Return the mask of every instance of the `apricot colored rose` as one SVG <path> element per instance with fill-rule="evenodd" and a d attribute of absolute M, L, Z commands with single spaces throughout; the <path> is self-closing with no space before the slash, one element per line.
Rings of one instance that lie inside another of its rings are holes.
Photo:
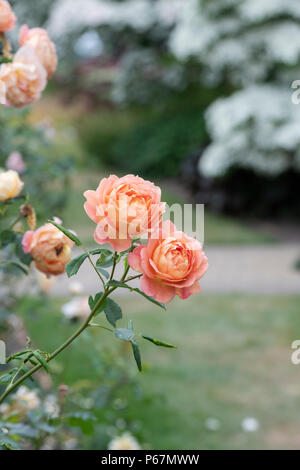
<path fill-rule="evenodd" d="M 5 32 L 14 28 L 16 20 L 16 18 L 13 12 L 9 3 L 5 0 L 0 0 L 0 32 Z"/>
<path fill-rule="evenodd" d="M 87 214 L 97 225 L 94 236 L 96 242 L 100 244 L 110 243 L 113 249 L 119 252 L 130 248 L 133 239 L 138 238 L 147 233 L 151 233 L 159 224 L 161 216 L 165 209 L 165 203 L 161 203 L 161 189 L 152 183 L 134 175 L 129 175 L 119 178 L 113 174 L 108 178 L 104 178 L 100 183 L 96 191 L 85 191 L 86 202 L 84 207 Z"/>
<path fill-rule="evenodd" d="M 32 103 L 39 99 L 42 91 L 45 89 L 47 82 L 47 75 L 43 66 L 42 66 L 33 49 L 27 46 L 24 46 L 17 52 L 12 63 L 2 64 L 0 70 L 0 81 L 4 82 L 6 89 L 6 98 L 11 105 L 18 108 Z"/>
<path fill-rule="evenodd" d="M 8 171 L 0 172 L 0 201 L 5 201 L 15 197 L 19 195 L 23 188 L 24 184 L 20 179 L 18 173 L 12 169 Z"/>
<path fill-rule="evenodd" d="M 176 294 L 182 299 L 185 299 L 192 295 L 200 292 L 199 280 L 205 273 L 208 267 L 208 261 L 200 243 L 195 239 L 188 236 L 182 232 L 178 231 L 172 222 L 167 221 L 162 223 L 159 231 L 152 236 L 147 245 L 142 245 L 134 249 L 134 251 L 128 255 L 128 262 L 132 269 L 143 274 L 141 281 L 141 287 L 144 293 L 163 303 L 171 301 Z"/>
<path fill-rule="evenodd" d="M 27 231 L 23 237 L 22 244 L 24 253 L 30 253 L 35 263 L 36 268 L 40 271 L 48 275 L 58 275 L 64 273 L 66 264 L 71 260 L 71 248 L 73 247 L 74 243 L 58 229 L 49 222 L 35 231 Z"/>
<path fill-rule="evenodd" d="M 54 44 L 51 40 L 46 30 L 42 28 L 37 28 L 29 29 L 27 25 L 23 25 L 20 31 L 19 41 L 21 46 L 27 46 L 31 47 L 34 51 L 36 55 L 45 69 L 49 78 L 53 75 L 57 67 L 57 58 L 56 49 Z"/>

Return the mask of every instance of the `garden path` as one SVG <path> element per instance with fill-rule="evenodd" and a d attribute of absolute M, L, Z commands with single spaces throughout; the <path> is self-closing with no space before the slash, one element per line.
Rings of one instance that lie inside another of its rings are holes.
<path fill-rule="evenodd" d="M 300 294 L 300 271 L 295 269 L 295 261 L 300 258 L 300 248 L 299 243 L 278 243 L 280 244 L 245 246 L 206 246 L 205 250 L 209 260 L 209 270 L 201 282 L 202 293 L 237 293 L 260 294 Z M 89 264 L 85 262 L 77 276 L 68 281 L 65 275 L 59 278 L 52 291 L 52 295 L 57 296 L 67 295 L 69 282 L 81 282 L 85 294 L 95 293 L 99 290 L 99 281 Z M 126 295 L 130 292 L 124 289 L 119 294 Z M 138 287 L 139 280 L 131 282 Z M 116 276 L 120 275 L 117 269 Z M 122 263 L 120 263 L 120 271 L 122 268 Z"/>

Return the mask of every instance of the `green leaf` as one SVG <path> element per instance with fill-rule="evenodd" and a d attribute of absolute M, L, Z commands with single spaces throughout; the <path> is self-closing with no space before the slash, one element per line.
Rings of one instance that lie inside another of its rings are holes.
<path fill-rule="evenodd" d="M 21 262 L 23 264 L 27 266 L 29 266 L 32 260 L 30 253 L 25 254 L 23 250 L 22 244 L 21 244 L 23 236 L 19 234 L 17 234 L 15 249 L 15 253 L 17 257 Z"/>
<path fill-rule="evenodd" d="M 19 370 L 17 369 L 19 368 L 15 367 L 9 371 L 5 373 L 0 376 L 0 384 L 5 384 L 9 382 L 14 374 Z"/>
<path fill-rule="evenodd" d="M 94 421 L 96 420 L 95 416 L 91 413 L 86 411 L 81 411 L 83 412 L 76 412 L 68 415 L 68 422 L 71 427 L 79 427 L 83 433 L 88 435 L 92 435 L 94 431 Z"/>
<path fill-rule="evenodd" d="M 89 305 L 91 310 L 93 310 L 95 306 L 103 295 L 103 292 L 101 292 L 96 294 L 95 298 L 94 299 L 91 295 L 89 298 Z M 99 306 L 94 314 L 95 316 L 102 312 L 103 311 L 107 301 L 107 299 L 105 299 Z"/>
<path fill-rule="evenodd" d="M 49 373 L 50 373 L 50 369 L 48 364 L 44 356 L 37 350 L 36 350 L 32 352 L 34 356 L 40 363 L 45 370 Z"/>
<path fill-rule="evenodd" d="M 98 249 L 91 250 L 89 253 L 92 255 L 96 255 L 101 254 L 101 252 L 105 249 L 101 248 L 96 248 Z"/>
<path fill-rule="evenodd" d="M 108 283 L 107 282 L 107 286 L 112 286 L 129 289 L 130 291 L 135 292 L 141 295 L 151 302 L 160 307 L 166 310 L 166 306 L 162 303 L 157 301 L 152 297 L 147 295 L 141 290 L 137 288 L 134 288 L 127 284 L 119 281 L 118 281 L 113 280 Z"/>
<path fill-rule="evenodd" d="M 85 253 L 71 260 L 66 266 L 66 272 L 69 278 L 75 275 L 76 275 L 80 268 L 83 263 L 88 256 L 89 255 Z"/>
<path fill-rule="evenodd" d="M 121 340 L 123 340 L 129 342 L 133 341 L 135 336 L 133 331 L 125 328 L 120 328 L 115 330 L 114 329 L 114 333 L 117 338 Z"/>
<path fill-rule="evenodd" d="M 82 244 L 78 237 L 76 235 L 59 224 L 51 220 L 47 221 L 52 224 L 61 231 L 78 246 L 81 246 Z"/>
<path fill-rule="evenodd" d="M 116 302 L 109 298 L 107 298 L 107 301 L 105 306 L 104 309 L 105 314 L 108 321 L 112 326 L 116 327 L 116 322 L 120 319 L 122 318 L 122 311 L 120 307 Z"/>
<path fill-rule="evenodd" d="M 136 342 L 132 340 L 131 343 L 135 360 L 138 368 L 141 373 L 142 370 L 142 365 L 140 351 L 138 346 Z"/>
<path fill-rule="evenodd" d="M 1 244 L 2 246 L 6 246 L 12 243 L 16 240 L 16 233 L 10 230 L 4 230 L 4 231 L 0 233 L 0 238 Z"/>
<path fill-rule="evenodd" d="M 24 274 L 28 275 L 28 273 L 27 269 L 18 262 L 14 261 L 10 261 L 7 263 L 17 268 L 23 272 Z"/>
<path fill-rule="evenodd" d="M 103 249 L 98 260 L 97 259 L 96 266 L 99 267 L 106 268 L 112 266 L 114 262 L 114 254 L 113 252 L 109 250 Z"/>
<path fill-rule="evenodd" d="M 148 341 L 149 341 L 157 346 L 159 346 L 169 348 L 175 348 L 177 347 L 173 345 L 156 339 L 148 336 L 146 335 L 142 335 L 142 337 Z"/>
<path fill-rule="evenodd" d="M 109 277 L 109 273 L 104 269 L 100 267 L 97 267 L 97 269 L 107 280 Z"/>
<path fill-rule="evenodd" d="M 21 448 L 17 443 L 17 442 L 12 439 L 8 437 L 0 437 L 0 447 L 4 447 L 9 450 L 20 450 Z"/>

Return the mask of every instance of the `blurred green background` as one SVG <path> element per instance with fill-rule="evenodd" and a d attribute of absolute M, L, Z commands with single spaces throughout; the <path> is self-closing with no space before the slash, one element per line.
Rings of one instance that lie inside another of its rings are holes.
<path fill-rule="evenodd" d="M 300 51 L 300 10 L 296 0 L 288 3 L 229 0 L 106 0 L 39 2 L 11 1 L 21 22 L 47 27 L 57 46 L 60 66 L 44 97 L 26 115 L 25 141 L 36 141 L 30 132 L 41 132 L 48 144 L 28 149 L 14 126 L 16 118 L 0 117 L 7 129 L 15 129 L 0 152 L 2 167 L 11 151 L 20 151 L 27 166 L 39 169 L 36 176 L 30 171 L 24 175 L 32 184 L 32 200 L 38 209 L 40 223 L 55 215 L 62 218 L 64 225 L 75 230 L 87 245 L 92 246 L 94 225 L 83 211 L 83 190 L 96 188 L 101 178 L 113 173 L 120 175 L 132 172 L 161 185 L 163 199 L 169 203 L 205 203 L 205 248 L 212 259 L 219 259 L 217 267 L 211 264 L 200 295 L 183 302 L 177 299 L 169 305 L 167 313 L 158 311 L 142 299 L 119 297 L 126 320 L 132 317 L 137 330 L 176 344 L 177 350 L 160 350 L 149 344 L 141 345 L 144 368 L 143 374 L 137 374 L 130 351 L 110 339 L 105 331 L 96 331 L 80 339 L 54 363 L 54 388 L 62 382 L 75 389 L 82 380 L 95 387 L 109 383 L 107 368 L 99 365 L 101 354 L 107 355 L 108 369 L 120 360 L 135 384 L 116 391 L 116 399 L 126 401 L 124 407 L 98 412 L 95 432 L 79 438 L 77 448 L 106 448 L 108 432 L 102 440 L 101 422 L 118 429 L 118 420 L 123 420 L 120 429 L 130 429 L 144 447 L 156 449 L 188 449 L 299 448 L 299 375 L 297 367 L 291 364 L 291 343 L 300 335 L 299 312 L 300 275 L 296 270 L 298 260 L 300 200 L 297 196 L 300 180 L 300 110 L 292 101 L 291 83 L 299 77 Z M 51 350 L 67 337 L 74 326 L 66 321 L 61 312 L 62 305 L 68 300 L 68 291 L 61 297 L 54 288 L 46 300 L 37 293 L 17 302 L 16 310 L 23 320 L 28 334 L 39 347 Z M 230 281 L 230 268 L 224 261 L 229 249 L 232 254 L 230 265 L 245 281 L 243 285 Z M 45 201 L 40 199 L 41 184 L 45 190 Z M 260 261 L 252 261 L 256 246 Z"/>

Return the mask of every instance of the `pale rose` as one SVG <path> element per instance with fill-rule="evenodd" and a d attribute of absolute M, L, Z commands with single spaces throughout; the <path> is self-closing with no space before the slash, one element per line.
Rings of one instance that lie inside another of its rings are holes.
<path fill-rule="evenodd" d="M 30 46 L 34 51 L 47 73 L 49 79 L 54 73 L 57 67 L 57 60 L 56 49 L 54 43 L 50 39 L 48 34 L 46 30 L 42 28 L 37 28 L 29 29 L 27 25 L 23 25 L 20 31 L 19 41 L 21 46 Z"/>
<path fill-rule="evenodd" d="M 24 184 L 20 179 L 18 173 L 12 170 L 8 170 L 10 171 L 5 171 L 0 173 L 0 201 L 5 201 L 15 197 L 19 195 L 23 188 Z"/>
<path fill-rule="evenodd" d="M 22 244 L 24 253 L 30 253 L 35 263 L 36 268 L 47 275 L 58 275 L 64 273 L 66 264 L 71 260 L 71 249 L 74 244 L 71 240 L 58 229 L 49 222 L 35 231 L 27 231 L 23 237 Z"/>
<path fill-rule="evenodd" d="M 43 90 L 45 89 L 47 82 L 47 75 L 43 66 L 42 66 L 33 49 L 27 46 L 24 46 L 17 52 L 12 63 L 2 64 L 0 70 L 0 81 L 3 81 L 6 87 L 6 98 L 11 105 L 18 108 L 32 103 L 39 99 Z"/>
<path fill-rule="evenodd" d="M 149 240 L 147 245 L 142 245 L 134 249 L 134 251 L 128 255 L 128 262 L 132 269 L 143 274 L 141 281 L 141 289 L 148 295 L 163 303 L 171 301 L 176 294 L 182 299 L 185 299 L 192 295 L 200 292 L 199 280 L 205 273 L 208 267 L 208 262 L 201 245 L 197 240 L 188 236 L 182 232 L 178 231 L 171 221 L 163 222 L 158 232 Z"/>
<path fill-rule="evenodd" d="M 16 20 L 16 17 L 13 12 L 9 3 L 5 0 L 0 0 L 0 32 L 5 32 L 14 28 Z"/>
<path fill-rule="evenodd" d="M 110 243 L 113 249 L 119 252 L 130 248 L 133 239 L 138 238 L 145 234 L 149 233 L 156 228 L 160 221 L 161 216 L 165 209 L 165 203 L 161 203 L 161 189 L 152 183 L 134 175 L 129 175 L 119 178 L 112 174 L 109 178 L 104 178 L 100 183 L 96 191 L 85 191 L 86 202 L 84 207 L 87 214 L 97 225 L 94 236 L 96 242 L 100 244 Z"/>
<path fill-rule="evenodd" d="M 8 169 L 17 171 L 19 173 L 23 173 L 25 172 L 27 168 L 22 156 L 19 152 L 16 151 L 11 153 L 6 161 L 6 166 Z"/>

